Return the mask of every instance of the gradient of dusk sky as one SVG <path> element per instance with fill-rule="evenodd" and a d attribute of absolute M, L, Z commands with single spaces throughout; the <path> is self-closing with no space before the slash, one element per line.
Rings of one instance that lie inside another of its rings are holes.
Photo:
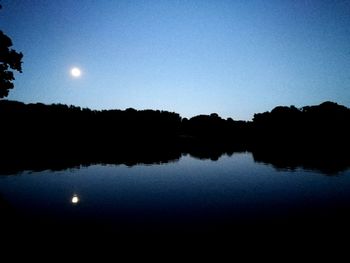
<path fill-rule="evenodd" d="M 328 99 L 350 107 L 350 1 L 329 1 L 305 0 L 285 1 L 171 0 L 62 0 L 58 1 L 42 0 L 1 0 L 3 8 L 0 12 L 0 29 L 12 38 L 15 49 L 24 53 L 23 74 L 16 74 L 15 88 L 11 90 L 8 99 L 26 102 L 62 103 L 97 109 L 125 108 L 166 110 L 178 112 L 185 118 L 200 114 L 218 113 L 222 117 L 250 120 L 255 112 L 267 111 L 278 105 L 295 106 L 315 105 Z M 82 69 L 82 77 L 73 79 L 68 72 L 74 65 Z"/>

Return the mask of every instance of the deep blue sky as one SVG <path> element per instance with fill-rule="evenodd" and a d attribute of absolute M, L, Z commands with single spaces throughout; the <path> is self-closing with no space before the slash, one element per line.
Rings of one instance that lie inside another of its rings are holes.
<path fill-rule="evenodd" d="M 2 0 L 3 8 L 0 12 L 0 28 L 12 38 L 15 49 L 24 53 L 23 74 L 16 74 L 15 89 L 10 92 L 9 99 L 27 102 L 64 103 L 97 109 L 110 108 L 162 109 L 178 112 L 184 117 L 215 112 L 222 116 L 237 119 L 252 119 L 253 113 L 269 110 L 278 105 L 291 105 L 300 106 L 317 104 L 326 100 L 331 100 L 350 107 L 350 1 L 308 1 L 304 0 L 272 1 L 171 0 L 167 1 L 111 0 Z M 79 66 L 83 72 L 81 79 L 74 79 L 68 74 L 71 66 Z"/>

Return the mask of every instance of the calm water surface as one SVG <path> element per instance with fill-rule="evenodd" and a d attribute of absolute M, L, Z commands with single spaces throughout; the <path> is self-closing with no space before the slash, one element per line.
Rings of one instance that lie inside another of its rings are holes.
<path fill-rule="evenodd" d="M 117 230 L 128 226 L 135 227 L 152 225 L 156 227 L 193 225 L 202 229 L 234 223 L 281 221 L 291 222 L 295 220 L 339 218 L 347 215 L 350 207 L 350 169 L 331 176 L 318 172 L 299 169 L 293 170 L 277 170 L 270 165 L 255 162 L 250 153 L 235 153 L 231 156 L 223 155 L 217 161 L 196 159 L 188 155 L 182 156 L 179 161 L 163 164 L 126 166 L 122 165 L 94 165 L 60 171 L 25 172 L 15 175 L 0 175 L 0 196 L 2 210 L 16 218 L 26 221 L 35 221 L 52 222 L 60 224 L 91 224 Z"/>

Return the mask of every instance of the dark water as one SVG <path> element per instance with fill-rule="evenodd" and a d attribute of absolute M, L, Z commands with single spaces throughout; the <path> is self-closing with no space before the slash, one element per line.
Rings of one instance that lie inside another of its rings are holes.
<path fill-rule="evenodd" d="M 145 231 L 192 231 L 197 232 L 214 231 L 234 231 L 243 227 L 274 225 L 293 226 L 337 226 L 346 227 L 350 206 L 350 169 L 344 170 L 332 176 L 316 171 L 297 168 L 292 170 L 275 168 L 271 165 L 253 161 L 252 153 L 235 153 L 231 156 L 223 155 L 217 160 L 201 160 L 185 154 L 177 161 L 162 164 L 136 165 L 131 167 L 124 165 L 95 165 L 58 171 L 24 172 L 14 175 L 0 175 L 0 193 L 2 217 L 7 223 L 16 222 L 14 227 L 24 229 L 60 229 L 79 228 L 83 230 L 100 232 Z"/>

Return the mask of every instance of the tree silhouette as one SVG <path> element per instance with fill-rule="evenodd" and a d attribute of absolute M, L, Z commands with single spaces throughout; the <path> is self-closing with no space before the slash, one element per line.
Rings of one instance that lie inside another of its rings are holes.
<path fill-rule="evenodd" d="M 10 38 L 0 30 L 0 98 L 4 98 L 4 97 L 8 96 L 9 90 L 14 87 L 13 80 L 15 79 L 12 70 L 15 70 L 22 73 L 22 61 L 23 55 L 21 52 L 19 53 L 12 49 L 12 42 Z M 1 4 L 0 7 L 1 10 Z"/>

